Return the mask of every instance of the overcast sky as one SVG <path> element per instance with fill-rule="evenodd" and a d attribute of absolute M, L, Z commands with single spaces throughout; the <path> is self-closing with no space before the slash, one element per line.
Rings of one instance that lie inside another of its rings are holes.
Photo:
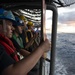
<path fill-rule="evenodd" d="M 75 4 L 72 5 L 68 7 L 58 8 L 58 25 L 57 23 L 58 26 L 58 30 L 57 28 L 58 32 L 74 33 L 75 33 Z M 51 19 L 52 21 L 51 17 L 51 13 L 52 14 L 50 10 L 49 9 L 46 13 L 46 25 L 47 23 L 46 28 L 52 30 L 50 29 L 52 24 L 52 23 Z M 50 32 L 50 31 L 49 30 L 49 32 Z"/>
<path fill-rule="evenodd" d="M 65 23 L 69 21 L 75 21 L 75 4 L 71 5 L 70 7 L 58 8 L 58 15 L 59 13 L 58 18 L 59 23 Z"/>
<path fill-rule="evenodd" d="M 58 8 L 58 20 L 59 24 L 63 24 L 61 23 L 66 24 L 68 22 L 75 21 L 75 4 L 72 5 L 67 7 Z M 48 13 L 46 15 L 46 19 L 49 20 L 51 19 L 50 15 L 51 17 L 50 11 L 45 12 Z M 47 22 L 48 24 L 48 21 Z M 49 21 L 49 23 L 50 23 L 50 22 Z"/>

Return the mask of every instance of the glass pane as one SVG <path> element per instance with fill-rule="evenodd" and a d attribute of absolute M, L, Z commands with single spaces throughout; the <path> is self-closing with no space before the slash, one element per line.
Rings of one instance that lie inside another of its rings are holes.
<path fill-rule="evenodd" d="M 51 38 L 52 28 L 52 11 L 48 10 L 46 10 L 46 35 L 47 39 L 51 42 Z M 49 75 L 50 71 L 50 62 L 49 62 L 46 60 L 44 64 L 45 72 L 44 74 L 47 75 Z M 50 61 L 50 50 L 47 54 L 47 57 Z"/>
<path fill-rule="evenodd" d="M 57 28 L 58 26 L 57 31 L 56 48 L 56 52 L 55 67 L 55 75 L 75 75 L 75 59 L 74 61 L 75 57 L 75 37 L 74 39 L 75 35 L 75 7 L 74 9 L 75 5 L 71 5 L 70 7 L 60 8 L 58 8 L 58 25 Z M 46 21 L 46 26 L 47 24 L 50 26 L 46 27 L 47 37 L 51 42 L 51 34 L 52 20 L 51 22 L 52 18 L 51 19 L 52 15 L 53 14 L 50 14 L 51 11 L 49 10 L 47 10 L 46 13 L 46 18 L 47 16 Z M 50 64 L 47 62 L 45 63 L 46 67 L 46 74 L 44 75 L 48 75 L 49 73 L 49 68 Z M 49 54 L 48 58 L 50 58 L 50 53 L 47 54 Z M 49 14 L 47 13 L 48 11 L 50 13 Z"/>
<path fill-rule="evenodd" d="M 46 10 L 46 34 L 47 34 L 47 37 L 49 39 L 49 41 L 51 41 L 51 36 L 50 35 L 51 35 L 52 32 L 52 11 L 51 10 Z M 50 37 L 49 36 L 50 36 Z"/>
<path fill-rule="evenodd" d="M 50 10 L 46 10 L 46 34 L 47 38 L 51 43 L 51 39 L 52 27 L 52 11 Z M 51 59 L 50 58 L 50 50 L 47 55 L 47 58 Z"/>
<path fill-rule="evenodd" d="M 75 7 L 74 9 L 75 5 L 73 5 L 70 7 L 62 8 L 58 8 L 58 21 L 57 36 L 56 51 L 56 61 L 55 64 L 56 62 L 55 67 L 55 75 L 75 75 Z"/>

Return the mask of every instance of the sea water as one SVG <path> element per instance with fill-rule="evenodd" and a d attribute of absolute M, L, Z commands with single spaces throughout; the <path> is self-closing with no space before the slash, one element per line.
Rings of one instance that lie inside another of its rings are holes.
<path fill-rule="evenodd" d="M 55 55 L 56 53 L 55 58 L 55 75 L 75 75 L 75 34 L 73 33 L 59 33 L 58 35 L 57 33 L 56 46 L 56 52 Z M 51 65 L 47 62 L 45 62 L 45 75 L 49 75 L 49 65 Z M 49 51 L 48 56 L 50 59 L 50 53 Z M 52 36 L 48 34 L 48 38 L 49 38 Z"/>

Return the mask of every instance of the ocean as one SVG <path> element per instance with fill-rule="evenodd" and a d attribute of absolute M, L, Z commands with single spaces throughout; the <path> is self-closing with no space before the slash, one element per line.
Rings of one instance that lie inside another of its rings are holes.
<path fill-rule="evenodd" d="M 57 36 L 56 45 L 56 49 L 55 62 L 55 75 L 75 75 L 75 34 L 73 33 L 58 33 Z M 49 75 L 49 63 L 46 62 L 45 64 L 46 68 L 45 67 L 46 72 L 45 70 L 45 75 Z M 48 34 L 48 38 L 49 38 L 52 36 Z M 50 51 L 48 54 L 48 57 L 50 57 Z"/>

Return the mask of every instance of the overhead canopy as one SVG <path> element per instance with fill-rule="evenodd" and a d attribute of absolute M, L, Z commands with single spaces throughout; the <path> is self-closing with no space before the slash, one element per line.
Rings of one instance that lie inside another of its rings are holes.
<path fill-rule="evenodd" d="M 11 9 L 12 7 L 12 10 L 15 10 L 19 8 L 24 9 L 26 8 L 29 9 L 27 8 L 32 9 L 41 9 L 42 0 L 0 0 L 0 6 L 1 6 L 7 9 Z M 46 4 L 46 5 L 50 5 L 51 3 L 55 3 L 57 7 L 62 7 L 69 6 L 75 3 L 75 0 L 45 0 Z"/>
<path fill-rule="evenodd" d="M 34 23 L 36 24 L 34 25 L 40 25 L 41 21 L 41 9 L 21 9 L 13 11 L 15 14 L 20 15 L 24 15 L 28 20 L 33 22 Z"/>
<path fill-rule="evenodd" d="M 53 1 L 57 6 L 58 7 L 64 7 L 69 6 L 75 3 L 75 0 L 53 0 Z"/>
<path fill-rule="evenodd" d="M 3 0 L 5 1 L 1 0 L 0 1 L 0 6 L 1 6 L 8 10 L 11 10 L 15 13 L 13 14 L 22 15 L 22 14 L 29 20 L 30 20 L 36 24 L 34 25 L 40 25 L 41 23 L 41 8 L 42 0 Z M 46 0 L 46 5 L 51 5 L 49 4 L 53 3 L 58 7 L 63 7 L 71 5 L 75 3 L 75 0 Z"/>

